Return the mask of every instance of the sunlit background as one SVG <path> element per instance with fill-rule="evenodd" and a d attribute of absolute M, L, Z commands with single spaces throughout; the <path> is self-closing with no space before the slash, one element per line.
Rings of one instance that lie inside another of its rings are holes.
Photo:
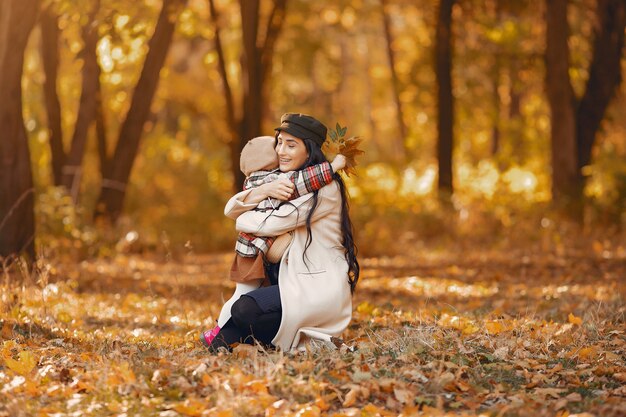
<path fill-rule="evenodd" d="M 357 176 L 349 178 L 353 218 L 364 253 L 398 252 L 405 242 L 466 233 L 476 235 L 506 234 L 522 220 L 531 229 L 549 228 L 557 220 L 547 211 L 551 198 L 550 113 L 545 90 L 545 7 L 528 1 L 506 6 L 497 1 L 458 1 L 453 10 L 453 89 L 455 104 L 453 171 L 455 188 L 451 208 L 442 207 L 437 198 L 437 109 L 433 50 L 437 12 L 437 2 L 400 0 L 383 2 L 371 0 L 329 1 L 287 0 L 285 20 L 274 47 L 272 73 L 268 75 L 262 134 L 272 134 L 283 112 L 301 112 L 314 115 L 332 128 L 337 123 L 348 127 L 348 134 L 365 138 Z M 41 30 L 36 26 L 27 49 L 23 79 L 25 124 L 27 128 L 37 194 L 36 212 L 39 246 L 53 252 L 59 245 L 86 255 L 111 247 L 94 245 L 101 240 L 134 242 L 148 249 L 229 250 L 234 242 L 234 225 L 222 215 L 223 206 L 234 190 L 229 149 L 230 137 L 225 96 L 216 47 L 216 29 L 207 0 L 190 0 L 180 16 L 133 169 L 122 216 L 115 231 L 97 229 L 90 222 L 101 182 L 95 124 L 90 128 L 77 207 L 61 188 L 53 187 L 48 124 L 44 104 Z M 98 35 L 97 50 L 108 153 L 112 155 L 120 126 L 129 107 L 162 3 L 156 0 L 132 1 L 106 0 L 101 3 L 95 19 Z M 592 165 L 585 167 L 587 204 L 585 214 L 587 224 L 623 225 L 626 193 L 626 88 L 624 84 L 608 109 L 593 151 Z M 80 101 L 83 40 L 80 26 L 85 24 L 89 2 L 61 1 L 54 2 L 60 31 L 60 57 L 57 82 L 65 144 L 69 147 Z M 243 89 L 241 67 L 242 37 L 239 1 L 215 0 L 226 71 L 237 116 L 241 117 Z M 569 11 L 572 85 L 579 95 L 583 90 L 591 57 L 593 1 L 572 0 Z M 272 2 L 261 1 L 260 30 L 264 30 Z M 394 53 L 395 65 L 390 67 L 389 48 Z M 390 38 L 384 35 L 387 18 Z M 394 94 L 394 72 L 398 88 Z"/>

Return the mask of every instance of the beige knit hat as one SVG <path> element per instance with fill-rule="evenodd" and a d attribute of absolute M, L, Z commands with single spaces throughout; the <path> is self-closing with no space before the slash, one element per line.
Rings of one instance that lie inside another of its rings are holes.
<path fill-rule="evenodd" d="M 260 136 L 249 140 L 242 150 L 240 160 L 240 168 L 245 176 L 249 176 L 252 172 L 262 170 L 271 170 L 278 167 L 278 157 L 274 147 L 275 147 L 275 138 L 270 136 Z"/>

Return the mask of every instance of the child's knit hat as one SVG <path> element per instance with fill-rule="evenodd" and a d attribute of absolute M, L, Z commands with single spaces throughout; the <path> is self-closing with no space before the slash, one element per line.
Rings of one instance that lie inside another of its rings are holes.
<path fill-rule="evenodd" d="M 240 160 L 240 168 L 244 175 L 249 176 L 253 171 L 268 170 L 272 170 L 278 167 L 278 157 L 274 147 L 275 145 L 275 138 L 270 136 L 260 136 L 249 140 L 242 150 Z"/>

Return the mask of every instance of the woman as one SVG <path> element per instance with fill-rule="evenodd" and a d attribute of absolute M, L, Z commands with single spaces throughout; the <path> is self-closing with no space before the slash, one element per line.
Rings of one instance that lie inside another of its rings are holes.
<path fill-rule="evenodd" d="M 225 214 L 236 220 L 236 230 L 261 236 L 276 236 L 293 231 L 293 240 L 279 263 L 267 265 L 268 277 L 273 285 L 257 289 L 243 295 L 232 306 L 230 319 L 210 344 L 211 350 L 238 342 L 253 343 L 254 339 L 287 350 L 298 348 L 308 337 L 329 341 L 343 332 L 351 320 L 352 308 L 351 297 L 359 278 L 359 268 L 348 209 L 348 202 L 344 184 L 339 174 L 334 174 L 334 181 L 319 190 L 282 204 L 270 214 L 251 210 L 267 197 L 287 200 L 293 191 L 293 184 L 286 180 L 279 180 L 237 194 L 230 199 L 225 208 Z M 281 117 L 281 126 L 276 129 L 276 148 L 279 158 L 279 169 L 284 172 L 300 169 L 327 161 L 320 148 L 326 139 L 327 127 L 309 115 L 289 113 Z"/>

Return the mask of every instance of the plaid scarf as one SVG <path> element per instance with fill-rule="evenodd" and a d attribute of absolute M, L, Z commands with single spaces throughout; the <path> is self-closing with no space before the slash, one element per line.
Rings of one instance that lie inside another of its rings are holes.
<path fill-rule="evenodd" d="M 290 180 L 295 186 L 295 190 L 288 200 L 292 200 L 301 196 L 318 190 L 332 182 L 333 172 L 330 163 L 326 162 L 320 164 L 311 166 L 299 171 L 291 171 L 286 173 L 282 173 L 277 169 L 270 171 L 255 171 L 245 179 L 243 189 L 245 190 L 259 186 L 282 178 Z M 244 257 L 255 257 L 261 252 L 265 254 L 273 242 L 274 237 L 261 237 L 246 233 L 240 232 L 235 247 L 237 254 Z M 255 210 L 264 212 L 276 209 L 283 202 L 269 197 L 258 204 Z"/>
<path fill-rule="evenodd" d="M 240 232 L 236 244 L 236 251 L 240 256 L 247 257 L 256 257 L 259 253 L 259 251 L 265 254 L 269 249 L 274 240 L 274 237 L 258 237 L 254 235 Z"/>

